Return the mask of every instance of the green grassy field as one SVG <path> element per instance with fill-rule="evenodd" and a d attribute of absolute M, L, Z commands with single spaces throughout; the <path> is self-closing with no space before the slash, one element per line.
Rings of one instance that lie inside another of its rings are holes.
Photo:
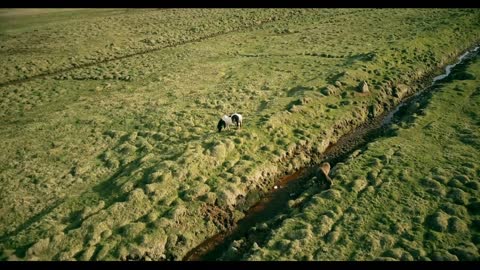
<path fill-rule="evenodd" d="M 242 210 L 257 201 L 258 193 L 270 190 L 275 180 L 308 164 L 314 153 L 319 153 L 353 127 L 399 102 L 404 96 L 421 88 L 426 79 L 440 72 L 440 68 L 480 40 L 480 12 L 476 10 L 448 9 L 246 9 L 58 10 L 5 10 L 0 10 L 0 73 L 0 184 L 0 247 L 2 260 L 116 260 L 141 257 L 150 260 L 180 260 L 190 250 L 209 237 L 228 227 L 243 216 Z M 237 112 L 244 114 L 244 128 L 217 133 L 216 125 L 222 114 Z M 368 85 L 368 92 L 359 91 L 359 86 L 365 80 Z M 367 259 L 361 254 L 344 259 Z M 361 245 L 353 237 L 351 245 Z M 320 256 L 306 259 L 328 259 Z M 439 129 L 435 136 L 443 136 Z"/>
<path fill-rule="evenodd" d="M 224 259 L 271 260 L 441 260 L 454 261 L 459 260 L 478 261 L 480 240 L 480 182 L 480 169 L 478 161 L 480 157 L 480 122 L 478 107 L 480 103 L 480 59 L 477 55 L 476 61 L 465 71 L 458 72 L 454 78 L 460 78 L 443 82 L 430 100 L 413 103 L 407 110 L 416 110 L 414 114 L 406 116 L 400 125 L 394 125 L 390 135 L 372 142 L 364 149 L 358 151 L 334 168 L 334 188 L 321 192 L 315 184 L 296 200 L 289 203 L 292 207 L 288 213 L 274 219 L 271 224 L 259 225 L 257 229 L 268 235 L 261 245 L 239 238 L 225 254 Z"/>

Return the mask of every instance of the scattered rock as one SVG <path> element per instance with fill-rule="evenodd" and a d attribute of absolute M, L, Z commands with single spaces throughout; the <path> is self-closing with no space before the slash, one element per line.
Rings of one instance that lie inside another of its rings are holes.
<path fill-rule="evenodd" d="M 366 81 L 362 81 L 359 85 L 358 87 L 358 91 L 361 93 L 369 93 L 370 91 L 369 92 L 369 87 Z"/>
<path fill-rule="evenodd" d="M 407 85 L 401 84 L 397 84 L 399 85 L 396 85 L 393 92 L 395 97 L 402 99 L 406 96 L 409 90 L 409 87 Z"/>

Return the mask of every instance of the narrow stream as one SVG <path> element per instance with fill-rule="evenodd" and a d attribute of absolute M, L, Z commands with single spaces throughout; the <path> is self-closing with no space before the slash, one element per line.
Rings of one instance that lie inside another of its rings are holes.
<path fill-rule="evenodd" d="M 420 95 L 425 93 L 425 91 L 435 85 L 435 83 L 448 77 L 452 73 L 452 69 L 464 61 L 464 60 L 477 54 L 480 47 L 479 45 L 473 49 L 462 54 L 458 59 L 456 63 L 445 66 L 445 72 L 437 76 L 432 79 L 431 85 L 422 91 L 417 92 L 410 97 L 406 99 L 398 105 L 390 112 L 387 115 L 382 122 L 385 125 L 391 123 L 393 117 L 398 111 L 409 103 L 409 101 L 416 98 Z"/>
<path fill-rule="evenodd" d="M 275 187 L 258 202 L 245 213 L 245 217 L 241 220 L 229 231 L 219 233 L 208 239 L 192 250 L 182 259 L 185 261 L 214 261 L 220 258 L 233 241 L 245 237 L 254 226 L 270 220 L 286 210 L 288 201 L 294 199 L 300 195 L 309 179 L 311 174 L 311 167 L 305 167 L 290 175 L 284 176 L 276 182 Z M 448 77 L 456 66 L 478 54 L 479 46 L 461 55 L 456 63 L 446 66 L 444 73 L 433 78 L 431 86 L 419 91 L 405 99 L 389 112 L 387 112 L 361 125 L 351 132 L 341 137 L 336 143 L 329 146 L 321 156 L 320 160 L 329 162 L 332 166 L 348 157 L 354 151 L 361 148 L 384 134 L 384 130 L 394 121 L 401 108 L 410 104 L 420 98 L 432 89 L 437 82 Z"/>

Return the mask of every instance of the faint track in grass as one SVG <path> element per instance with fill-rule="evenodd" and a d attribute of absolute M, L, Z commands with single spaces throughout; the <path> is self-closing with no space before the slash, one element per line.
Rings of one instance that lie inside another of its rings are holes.
<path fill-rule="evenodd" d="M 0 87 L 4 87 L 17 84 L 22 83 L 41 78 L 52 76 L 71 71 L 94 66 L 115 61 L 143 55 L 159 51 L 164 49 L 176 47 L 191 43 L 200 42 L 212 38 L 228 34 L 242 31 L 251 29 L 262 25 L 268 23 L 273 22 L 279 20 L 268 20 L 258 24 L 247 27 L 236 29 L 229 31 L 213 33 L 202 37 L 190 40 L 180 42 L 173 44 L 155 48 L 148 49 L 142 51 L 114 57 L 107 59 L 84 64 L 75 64 L 75 66 L 68 68 L 61 69 L 49 72 L 38 74 L 27 78 L 12 80 L 6 82 L 0 83 Z"/>
<path fill-rule="evenodd" d="M 76 66 L 60 69 L 39 74 L 30 76 L 30 77 L 12 80 L 0 83 L 0 87 L 5 87 L 18 84 L 28 82 L 37 79 L 53 76 L 67 72 L 80 69 L 94 66 L 115 61 L 143 55 L 163 50 L 163 49 L 172 48 L 180 46 L 191 43 L 200 42 L 208 39 L 217 37 L 223 35 L 244 31 L 250 30 L 268 23 L 290 19 L 287 17 L 283 18 L 266 20 L 251 26 L 235 28 L 235 29 L 228 31 L 218 32 L 210 34 L 194 39 L 185 41 L 177 42 L 177 43 L 160 47 L 148 49 L 139 52 L 129 53 L 123 55 L 89 63 L 81 64 L 71 64 Z M 361 12 L 365 12 L 367 10 L 354 10 L 356 11 L 347 12 L 340 15 L 339 16 L 349 15 Z M 324 19 L 329 18 L 336 15 L 331 15 L 329 16 L 325 16 Z"/>

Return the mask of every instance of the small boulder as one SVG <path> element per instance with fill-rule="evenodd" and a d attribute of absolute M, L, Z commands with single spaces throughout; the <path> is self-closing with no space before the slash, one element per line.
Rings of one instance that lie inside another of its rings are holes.
<path fill-rule="evenodd" d="M 401 99 L 407 95 L 409 91 L 409 87 L 407 85 L 401 84 L 399 84 L 395 86 L 394 91 L 394 96 L 395 96 Z"/>
<path fill-rule="evenodd" d="M 370 92 L 369 89 L 368 85 L 366 81 L 363 81 L 359 84 L 358 89 L 360 93 L 368 93 Z"/>

